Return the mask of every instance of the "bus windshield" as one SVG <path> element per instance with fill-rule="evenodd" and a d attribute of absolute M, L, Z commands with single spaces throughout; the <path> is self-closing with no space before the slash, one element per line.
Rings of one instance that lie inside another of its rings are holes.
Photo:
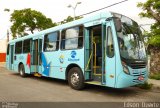
<path fill-rule="evenodd" d="M 121 32 L 117 32 L 117 36 L 119 44 L 120 54 L 122 58 L 127 59 L 142 60 L 146 60 L 146 56 L 145 47 L 143 41 L 141 37 L 142 37 L 142 33 L 137 23 L 131 19 L 125 16 L 118 14 L 114 14 L 116 18 L 117 17 L 120 18 L 122 23 L 121 22 L 122 26 L 122 30 Z"/>

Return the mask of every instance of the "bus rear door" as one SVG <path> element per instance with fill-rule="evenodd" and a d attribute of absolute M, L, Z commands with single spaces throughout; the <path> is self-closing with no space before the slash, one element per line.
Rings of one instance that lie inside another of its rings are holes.
<path fill-rule="evenodd" d="M 14 45 L 10 45 L 9 49 L 10 47 L 9 51 L 10 49 L 9 54 L 9 69 L 12 70 L 13 70 L 13 66 L 14 68 L 13 64 L 14 66 L 13 62 L 14 64 L 14 58 L 15 60 L 14 55 Z"/>
<path fill-rule="evenodd" d="M 42 45 L 42 39 L 38 38 L 39 39 L 33 39 L 31 43 L 31 73 L 36 73 L 37 72 L 41 74 L 42 70 L 42 66 L 41 63 L 42 65 L 41 59 Z"/>

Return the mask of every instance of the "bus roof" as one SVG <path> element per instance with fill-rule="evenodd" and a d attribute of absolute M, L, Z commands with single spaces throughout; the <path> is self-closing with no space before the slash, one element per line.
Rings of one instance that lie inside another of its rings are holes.
<path fill-rule="evenodd" d="M 47 34 L 51 32 L 59 31 L 66 28 L 71 27 L 75 27 L 73 26 L 84 24 L 85 27 L 85 23 L 91 22 L 97 20 L 104 19 L 104 20 L 109 17 L 113 17 L 112 16 L 111 12 L 104 11 L 102 12 L 98 12 L 87 17 L 82 18 L 74 21 L 70 22 L 60 25 L 50 28 L 49 28 L 45 30 L 39 31 L 41 32 L 37 32 L 33 34 L 31 34 L 26 36 L 11 40 L 10 42 L 9 40 L 9 44 L 12 43 L 13 43 L 24 40 L 29 39 L 35 37 L 41 36 Z"/>

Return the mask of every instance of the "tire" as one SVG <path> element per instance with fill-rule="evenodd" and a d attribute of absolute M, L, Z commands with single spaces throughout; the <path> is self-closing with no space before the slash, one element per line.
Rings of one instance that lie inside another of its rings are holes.
<path fill-rule="evenodd" d="M 68 75 L 68 82 L 71 88 L 75 89 L 76 90 L 80 90 L 84 88 L 84 79 L 82 71 L 77 67 L 74 67 L 70 69 Z"/>
<path fill-rule="evenodd" d="M 19 67 L 19 73 L 21 77 L 26 77 L 28 75 L 25 73 L 25 69 L 23 64 L 22 63 Z"/>

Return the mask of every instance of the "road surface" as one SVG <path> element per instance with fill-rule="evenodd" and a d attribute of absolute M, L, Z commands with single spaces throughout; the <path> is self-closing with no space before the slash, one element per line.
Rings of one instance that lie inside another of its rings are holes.
<path fill-rule="evenodd" d="M 25 78 L 20 77 L 19 74 L 14 73 L 8 70 L 3 66 L 0 66 L 0 102 L 160 102 L 160 91 L 158 90 L 143 90 L 135 87 L 131 87 L 123 89 L 115 89 L 106 87 L 102 87 L 93 85 L 87 85 L 86 88 L 80 91 L 74 90 L 69 87 L 66 81 L 56 79 L 46 78 L 44 77 L 40 78 L 32 76 Z"/>

